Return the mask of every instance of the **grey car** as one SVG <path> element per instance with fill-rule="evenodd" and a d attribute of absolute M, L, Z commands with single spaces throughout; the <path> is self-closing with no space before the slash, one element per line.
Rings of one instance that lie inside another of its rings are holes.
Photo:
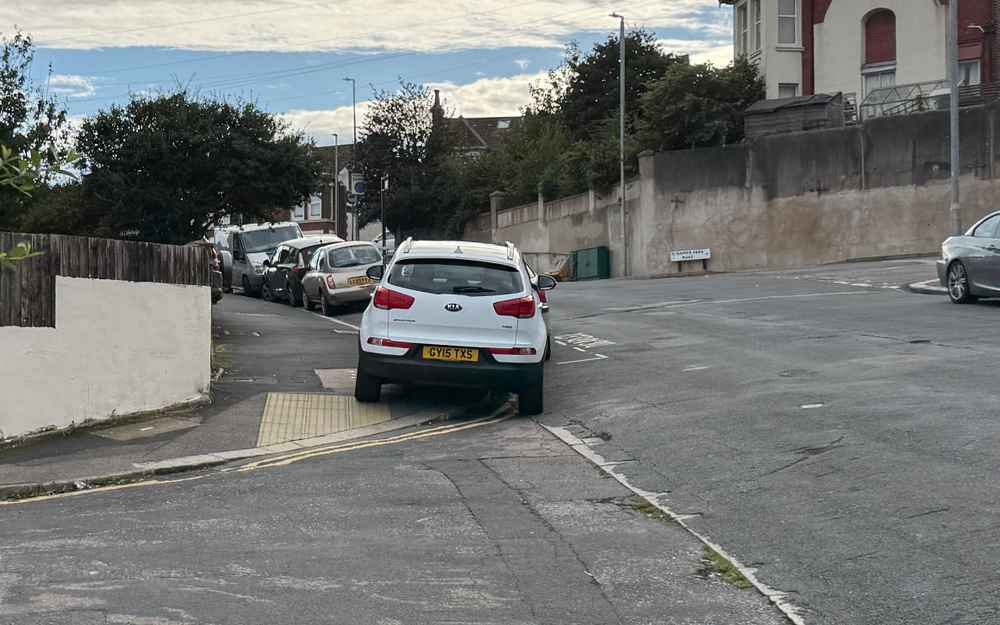
<path fill-rule="evenodd" d="M 942 258 L 937 261 L 937 269 L 940 282 L 947 290 L 952 302 L 960 304 L 973 303 L 981 297 L 1000 297 L 1000 211 L 987 215 L 969 229 L 964 235 L 949 237 L 942 245 Z"/>
<path fill-rule="evenodd" d="M 303 305 L 311 311 L 318 303 L 324 315 L 330 315 L 335 307 L 354 302 L 367 302 L 375 286 L 374 282 L 366 274 L 368 267 L 382 264 L 382 255 L 375 245 L 365 242 L 351 241 L 324 246 L 315 252 L 311 259 L 309 270 L 302 279 Z"/>

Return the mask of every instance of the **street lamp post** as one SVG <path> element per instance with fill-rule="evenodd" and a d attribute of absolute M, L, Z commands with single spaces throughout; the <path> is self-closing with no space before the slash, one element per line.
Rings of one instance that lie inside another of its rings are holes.
<path fill-rule="evenodd" d="M 339 138 L 338 133 L 332 133 L 334 141 L 335 153 L 335 166 L 333 180 L 334 195 L 332 212 L 334 223 L 334 234 L 339 236 Z"/>
<path fill-rule="evenodd" d="M 953 235 L 958 236 L 962 234 L 962 226 L 960 210 L 960 147 L 959 124 L 959 108 L 960 102 L 959 91 L 958 32 L 958 0 L 948 0 L 948 31 L 947 35 L 948 55 L 948 75 L 951 89 L 950 116 L 951 156 L 951 199 L 949 209 Z"/>
<path fill-rule="evenodd" d="M 353 141 L 351 157 L 351 174 L 354 174 L 356 166 L 357 130 L 356 107 L 356 79 L 349 77 L 345 77 L 343 81 L 349 81 L 352 85 L 352 104 L 353 126 Z M 356 200 L 354 212 L 355 214 L 353 239 L 356 240 L 359 238 L 359 206 Z M 348 190 L 353 193 L 353 189 Z"/>
<path fill-rule="evenodd" d="M 623 275 L 627 277 L 629 273 L 628 250 L 628 239 L 626 205 L 625 164 L 625 113 L 626 101 L 625 82 L 626 78 L 625 55 L 625 27 L 624 16 L 616 13 L 610 13 L 611 17 L 619 19 L 620 25 L 619 89 L 620 100 L 619 105 L 620 125 L 619 131 L 620 149 L 620 178 L 621 232 L 623 251 Z"/>

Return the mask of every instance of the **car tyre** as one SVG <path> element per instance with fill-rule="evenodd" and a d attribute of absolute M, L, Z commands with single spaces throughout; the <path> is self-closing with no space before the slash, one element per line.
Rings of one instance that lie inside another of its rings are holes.
<path fill-rule="evenodd" d="M 299 295 L 293 287 L 291 283 L 286 284 L 286 300 L 289 305 L 293 307 L 297 307 L 302 305 L 302 301 Z"/>
<path fill-rule="evenodd" d="M 975 303 L 979 298 L 972 294 L 966 268 L 962 262 L 956 260 L 948 267 L 946 280 L 948 295 L 952 302 L 956 304 L 968 304 Z"/>
<path fill-rule="evenodd" d="M 518 399 L 519 403 L 519 413 L 524 416 L 534 416 L 542 413 L 544 409 L 544 393 L 543 374 L 540 364 L 536 381 L 520 391 Z"/>
<path fill-rule="evenodd" d="M 261 295 L 264 300 L 270 302 L 275 301 L 273 294 L 270 289 L 266 281 L 265 281 L 261 288 Z"/>
<path fill-rule="evenodd" d="M 359 367 L 357 371 L 355 389 L 355 398 L 358 402 L 367 403 L 374 403 L 380 401 L 381 389 L 382 383 L 380 379 L 366 373 Z"/>
<path fill-rule="evenodd" d="M 321 314 L 328 317 L 333 315 L 333 306 L 329 302 L 327 297 L 321 290 L 320 297 L 320 302 Z"/>
<path fill-rule="evenodd" d="M 302 304 L 305 310 L 309 311 L 313 311 L 315 306 L 311 299 L 309 297 L 307 293 L 303 289 L 302 300 Z"/>
<path fill-rule="evenodd" d="M 259 297 L 260 295 L 259 291 L 254 291 L 250 286 L 249 280 L 245 274 L 242 278 L 242 286 L 243 292 L 245 296 L 254 297 Z"/>
<path fill-rule="evenodd" d="M 547 337 L 546 348 L 544 358 L 546 362 L 551 360 L 552 353 L 551 348 L 551 337 Z"/>

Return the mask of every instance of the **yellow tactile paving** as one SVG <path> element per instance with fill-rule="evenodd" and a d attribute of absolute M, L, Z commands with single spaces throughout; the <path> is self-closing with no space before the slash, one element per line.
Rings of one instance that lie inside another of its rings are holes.
<path fill-rule="evenodd" d="M 350 396 L 302 393 L 268 393 L 260 425 L 257 445 L 262 446 L 326 435 L 375 424 L 390 420 L 392 415 L 386 403 L 362 404 Z"/>

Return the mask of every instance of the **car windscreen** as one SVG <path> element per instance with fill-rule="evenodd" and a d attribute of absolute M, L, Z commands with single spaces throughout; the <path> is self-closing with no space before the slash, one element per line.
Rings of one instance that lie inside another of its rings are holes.
<path fill-rule="evenodd" d="M 284 226 L 270 229 L 247 231 L 241 233 L 245 251 L 250 253 L 265 251 L 272 249 L 282 242 L 297 238 L 301 235 L 295 226 Z"/>
<path fill-rule="evenodd" d="M 359 245 L 353 246 L 337 248 L 328 253 L 328 263 L 331 268 L 346 268 L 377 263 L 381 261 L 381 255 L 375 247 L 370 245 Z"/>
<path fill-rule="evenodd" d="M 389 284 L 412 290 L 437 294 L 496 295 L 520 293 L 522 289 L 521 275 L 514 267 L 490 263 L 455 259 L 414 259 L 397 262 L 392 268 L 388 280 Z"/>

